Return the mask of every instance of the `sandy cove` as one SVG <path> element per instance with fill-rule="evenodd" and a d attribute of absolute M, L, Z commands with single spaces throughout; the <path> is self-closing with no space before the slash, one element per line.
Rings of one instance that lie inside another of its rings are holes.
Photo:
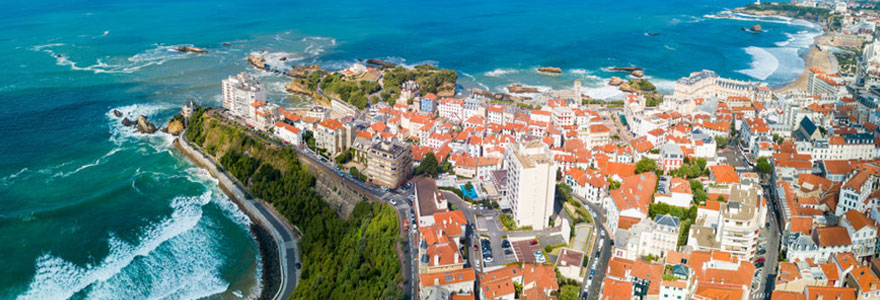
<path fill-rule="evenodd" d="M 813 44 L 804 59 L 805 65 L 803 73 L 793 82 L 774 90 L 774 93 L 784 93 L 796 89 L 806 90 L 809 76 L 809 69 L 814 68 L 821 70 L 828 73 L 835 73 L 838 71 L 836 58 L 830 50 L 820 50 L 817 45 L 831 38 L 826 35 L 822 35 L 815 38 Z"/>

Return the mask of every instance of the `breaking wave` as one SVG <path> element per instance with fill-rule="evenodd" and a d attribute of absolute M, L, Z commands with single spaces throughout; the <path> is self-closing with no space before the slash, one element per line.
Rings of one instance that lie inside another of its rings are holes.
<path fill-rule="evenodd" d="M 221 261 L 212 253 L 210 235 L 202 229 L 193 230 L 202 218 L 202 207 L 211 201 L 213 194 L 209 191 L 194 197 L 177 197 L 172 200 L 171 207 L 173 211 L 169 217 L 145 227 L 135 242 L 125 241 L 112 233 L 108 239 L 109 254 L 97 264 L 81 266 L 48 253 L 41 256 L 35 262 L 36 272 L 27 289 L 18 299 L 66 299 L 85 290 L 91 298 L 195 298 L 223 292 L 229 285 L 216 274 L 215 268 Z M 131 276 L 143 277 L 143 274 L 151 274 L 152 284 L 147 285 L 148 290 L 141 290 L 142 282 L 133 282 Z"/>

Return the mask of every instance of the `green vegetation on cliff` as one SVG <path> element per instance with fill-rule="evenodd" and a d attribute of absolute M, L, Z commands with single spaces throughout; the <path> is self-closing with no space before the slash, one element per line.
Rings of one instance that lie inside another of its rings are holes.
<path fill-rule="evenodd" d="M 409 69 L 399 66 L 393 69 L 386 69 L 383 76 L 383 85 L 386 93 L 383 93 L 383 97 L 387 102 L 391 99 L 396 99 L 399 95 L 402 84 L 410 80 L 414 80 L 419 84 L 421 96 L 430 93 L 437 94 L 441 92 L 450 92 L 454 91 L 457 78 L 457 72 L 447 69 L 439 69 L 433 66 L 427 65 L 418 65 L 413 69 Z"/>
<path fill-rule="evenodd" d="M 769 13 L 795 18 L 807 19 L 811 20 L 828 18 L 831 14 L 829 9 L 824 8 L 806 7 L 798 6 L 790 3 L 778 2 L 771 3 L 767 3 L 757 4 L 753 3 L 748 5 L 744 8 L 744 12 L 771 12 Z"/>
<path fill-rule="evenodd" d="M 347 79 L 340 73 L 336 73 L 325 76 L 321 84 L 321 88 L 325 93 L 338 96 L 338 98 L 360 109 L 365 108 L 368 103 L 368 97 L 372 94 L 378 92 L 381 88 L 380 84 L 376 82 L 364 80 L 359 81 L 355 81 Z"/>
<path fill-rule="evenodd" d="M 300 163 L 294 150 L 270 145 L 249 135 L 243 127 L 229 125 L 199 109 L 194 115 L 186 132 L 186 137 L 219 160 L 222 167 L 248 187 L 253 195 L 270 203 L 292 223 L 302 230 L 301 249 L 303 265 L 301 277 L 291 299 L 402 299 L 403 293 L 398 285 L 402 281 L 400 262 L 395 251 L 399 229 L 396 213 L 392 207 L 383 203 L 358 202 L 348 220 L 342 219 L 312 188 L 316 182 L 306 166 Z"/>

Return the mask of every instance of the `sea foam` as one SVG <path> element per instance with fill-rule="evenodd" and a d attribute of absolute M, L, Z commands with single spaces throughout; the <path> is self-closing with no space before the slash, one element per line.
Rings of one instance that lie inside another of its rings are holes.
<path fill-rule="evenodd" d="M 745 52 L 752 56 L 752 61 L 749 65 L 749 69 L 738 70 L 737 72 L 744 74 L 759 80 L 765 80 L 775 72 L 779 67 L 779 62 L 777 58 L 766 49 L 759 47 L 752 46 L 744 48 Z"/>
<path fill-rule="evenodd" d="M 166 242 L 194 228 L 202 216 L 202 206 L 210 202 L 213 194 L 209 191 L 199 196 L 193 197 L 176 197 L 171 204 L 173 211 L 171 216 L 145 227 L 135 243 L 130 243 L 121 239 L 112 233 L 108 240 L 109 254 L 96 265 L 79 266 L 62 258 L 47 253 L 39 257 L 35 262 L 36 272 L 26 292 L 19 296 L 18 299 L 66 299 L 94 284 L 101 284 L 117 276 L 137 258 L 149 256 Z M 183 265 L 173 265 L 166 266 L 172 269 Z"/>

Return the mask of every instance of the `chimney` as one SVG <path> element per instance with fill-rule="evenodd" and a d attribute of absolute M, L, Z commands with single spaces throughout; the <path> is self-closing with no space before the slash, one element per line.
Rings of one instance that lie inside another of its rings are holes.
<path fill-rule="evenodd" d="M 816 300 L 824 300 L 823 297 L 824 299 L 824 295 L 820 294 L 818 296 L 817 294 Z"/>
<path fill-rule="evenodd" d="M 438 286 L 439 284 L 439 278 L 435 278 L 434 283 L 435 286 Z"/>
<path fill-rule="evenodd" d="M 460 255 L 459 251 L 456 250 L 454 253 L 454 263 L 456 263 L 456 264 L 460 262 Z"/>
<path fill-rule="evenodd" d="M 435 266 L 439 265 L 439 255 L 436 255 L 435 253 L 434 258 L 434 264 Z"/>

